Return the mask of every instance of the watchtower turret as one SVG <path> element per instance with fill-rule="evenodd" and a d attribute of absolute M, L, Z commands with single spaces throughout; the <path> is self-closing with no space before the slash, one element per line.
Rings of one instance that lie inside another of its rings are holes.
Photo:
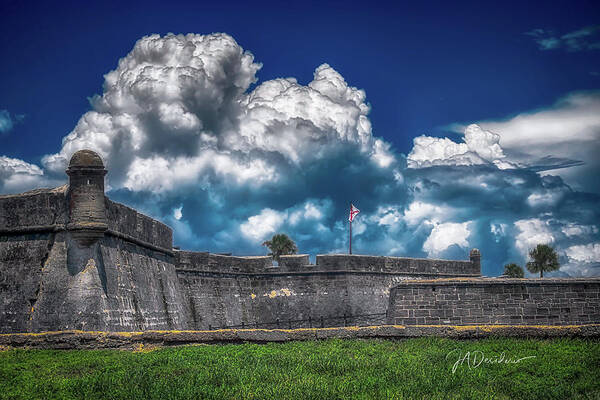
<path fill-rule="evenodd" d="M 475 248 L 470 251 L 470 260 L 472 264 L 476 266 L 479 270 L 480 272 L 481 268 L 481 255 L 480 251 L 476 248 Z"/>
<path fill-rule="evenodd" d="M 79 243 L 87 247 L 103 236 L 108 227 L 105 207 L 104 184 L 104 177 L 107 172 L 99 155 L 91 150 L 80 150 L 73 154 L 66 172 L 69 177 L 69 189 L 68 193 L 69 211 L 69 221 L 67 228 Z"/>

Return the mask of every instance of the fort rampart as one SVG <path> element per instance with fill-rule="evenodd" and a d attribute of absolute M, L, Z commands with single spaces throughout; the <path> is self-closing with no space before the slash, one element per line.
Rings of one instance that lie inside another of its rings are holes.
<path fill-rule="evenodd" d="M 69 185 L 54 189 L 41 189 L 19 195 L 0 196 L 0 292 L 5 300 L 0 306 L 0 332 L 19 332 L 73 329 L 123 331 L 154 329 L 205 329 L 229 326 L 256 326 L 267 327 L 287 326 L 294 320 L 293 327 L 384 323 L 388 303 L 389 289 L 403 280 L 448 276 L 479 276 L 479 261 L 452 261 L 352 255 L 317 255 L 316 264 L 310 264 L 308 255 L 282 256 L 277 267 L 270 256 L 240 257 L 173 249 L 171 228 L 130 208 L 105 198 L 106 227 L 99 238 L 91 244 L 82 244 L 69 232 Z"/>
<path fill-rule="evenodd" d="M 390 293 L 390 304 L 388 314 L 388 323 L 396 324 L 453 325 L 489 324 L 532 325 L 572 325 L 600 323 L 600 278 L 568 278 L 523 279 L 481 278 L 479 279 L 442 279 L 405 282 L 393 288 Z"/>
<path fill-rule="evenodd" d="M 126 332 L 156 330 L 199 330 L 229 327 L 300 328 L 383 324 L 387 322 L 406 324 L 536 323 L 553 324 L 598 322 L 598 280 L 579 281 L 527 280 L 516 283 L 503 279 L 481 280 L 481 267 L 479 250 L 471 250 L 468 260 L 441 260 L 340 254 L 316 255 L 316 264 L 310 264 L 307 254 L 282 256 L 277 264 L 268 256 L 243 257 L 173 249 L 171 228 L 126 206 L 112 201 L 104 195 L 104 167 L 99 155 L 85 149 L 74 154 L 68 169 L 70 184 L 53 189 L 40 189 L 21 194 L 0 196 L 0 333 L 76 330 Z"/>

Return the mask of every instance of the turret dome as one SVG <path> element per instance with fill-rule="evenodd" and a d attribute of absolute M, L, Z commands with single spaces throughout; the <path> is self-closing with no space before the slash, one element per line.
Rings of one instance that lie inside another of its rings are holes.
<path fill-rule="evenodd" d="M 84 149 L 76 152 L 72 156 L 69 164 L 69 168 L 77 167 L 90 168 L 104 168 L 103 162 L 100 156 L 95 152 L 91 150 Z"/>

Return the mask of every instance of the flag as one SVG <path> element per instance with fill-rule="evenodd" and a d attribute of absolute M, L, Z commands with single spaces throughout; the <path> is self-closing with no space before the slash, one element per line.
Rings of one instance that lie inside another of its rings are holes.
<path fill-rule="evenodd" d="M 356 208 L 356 207 L 351 204 L 349 217 L 349 221 L 352 222 L 355 217 L 360 211 L 360 210 Z"/>

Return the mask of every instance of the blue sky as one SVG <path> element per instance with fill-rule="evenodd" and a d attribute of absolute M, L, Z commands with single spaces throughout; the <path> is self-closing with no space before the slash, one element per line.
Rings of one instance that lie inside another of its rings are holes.
<path fill-rule="evenodd" d="M 481 248 L 485 275 L 498 275 L 506 262 L 525 263 L 527 248 L 538 242 L 549 242 L 559 250 L 563 267 L 558 274 L 599 275 L 600 256 L 598 160 L 600 129 L 600 7 L 593 2 L 514 3 L 480 2 L 348 6 L 347 2 L 324 4 L 304 2 L 283 7 L 278 3 L 222 2 L 218 4 L 149 2 L 125 6 L 116 2 L 51 4 L 4 1 L 0 7 L 0 52 L 4 56 L 0 66 L 0 192 L 12 192 L 64 183 L 64 162 L 74 150 L 89 146 L 101 152 L 109 167 L 110 197 L 136 207 L 174 226 L 176 240 L 183 248 L 253 254 L 266 251 L 259 244 L 275 232 L 288 231 L 304 253 L 343 251 L 347 246 L 345 216 L 350 199 L 362 210 L 355 226 L 354 252 L 425 257 L 465 258 L 471 246 Z M 169 32 L 194 36 L 165 36 Z"/>

